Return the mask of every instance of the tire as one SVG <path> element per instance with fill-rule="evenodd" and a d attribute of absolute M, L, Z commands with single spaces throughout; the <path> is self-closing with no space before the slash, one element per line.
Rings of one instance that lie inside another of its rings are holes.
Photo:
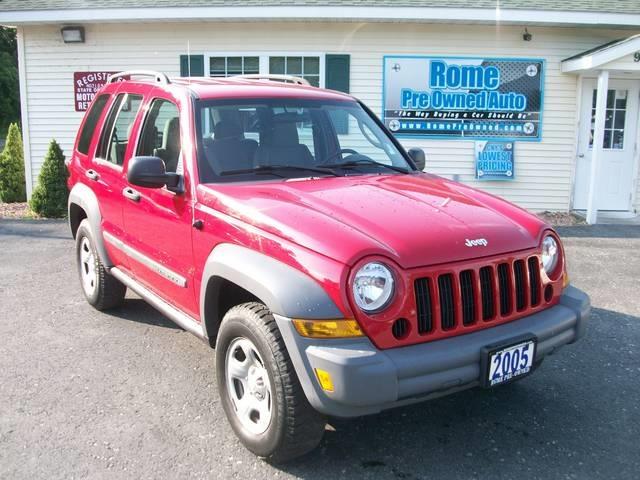
<path fill-rule="evenodd" d="M 97 252 L 94 239 L 87 218 L 80 223 L 76 236 L 76 258 L 81 288 L 89 304 L 98 310 L 105 310 L 119 306 L 123 303 L 126 292 L 126 286 L 108 273 Z"/>
<path fill-rule="evenodd" d="M 216 367 L 218 388 L 226 415 L 235 433 L 249 451 L 274 463 L 281 463 L 302 455 L 314 449 L 319 443 L 324 433 L 326 419 L 310 405 L 303 391 L 273 316 L 265 305 L 258 303 L 247 303 L 231 308 L 223 318 L 216 344 Z"/>

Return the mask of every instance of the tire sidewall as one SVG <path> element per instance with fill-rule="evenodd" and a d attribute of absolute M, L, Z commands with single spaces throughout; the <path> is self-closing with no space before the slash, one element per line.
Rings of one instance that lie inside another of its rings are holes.
<path fill-rule="evenodd" d="M 251 324 L 243 315 L 235 314 L 223 322 L 216 343 L 216 370 L 217 382 L 222 404 L 229 422 L 237 435 L 250 451 L 261 457 L 268 457 L 276 450 L 282 441 L 286 427 L 285 422 L 285 411 L 283 386 L 279 374 L 279 370 L 274 355 L 262 330 Z M 226 374 L 226 359 L 228 349 L 233 340 L 240 337 L 245 337 L 252 341 L 263 359 L 272 388 L 272 416 L 270 425 L 264 433 L 257 435 L 250 433 L 243 427 L 234 410 L 227 387 Z"/>
<path fill-rule="evenodd" d="M 98 301 L 100 292 L 101 284 L 99 280 L 99 275 L 96 275 L 96 286 L 93 291 L 92 295 L 88 295 L 83 285 L 81 251 L 81 247 L 83 238 L 87 238 L 89 242 L 89 245 L 93 253 L 96 272 L 99 271 L 100 266 L 93 236 L 88 226 L 86 221 L 82 221 L 78 229 L 76 237 L 76 255 L 77 271 L 81 289 L 86 299 L 91 305 L 95 305 Z"/>

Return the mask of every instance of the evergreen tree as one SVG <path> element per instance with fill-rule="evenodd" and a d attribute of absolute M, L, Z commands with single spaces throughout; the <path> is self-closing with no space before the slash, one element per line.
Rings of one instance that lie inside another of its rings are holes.
<path fill-rule="evenodd" d="M 42 216 L 54 218 L 64 217 L 67 212 L 67 204 L 68 194 L 67 181 L 68 173 L 64 162 L 65 157 L 60 147 L 56 141 L 52 139 L 38 178 L 38 184 L 34 190 L 30 202 L 30 206 L 32 211 Z"/>
<path fill-rule="evenodd" d="M 4 149 L 0 155 L 0 200 L 6 203 L 22 202 L 26 201 L 23 146 L 20 130 L 17 124 L 14 123 L 10 125 Z"/>
<path fill-rule="evenodd" d="M 20 116 L 18 69 L 16 41 L 16 30 L 8 27 L 0 26 L 0 135 L 4 136 L 10 123 L 17 122 Z"/>

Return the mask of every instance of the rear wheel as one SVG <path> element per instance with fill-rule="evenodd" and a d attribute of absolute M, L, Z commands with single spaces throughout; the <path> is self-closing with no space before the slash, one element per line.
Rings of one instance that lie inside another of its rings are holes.
<path fill-rule="evenodd" d="M 243 444 L 253 453 L 274 462 L 283 462 L 304 454 L 316 447 L 322 438 L 326 421 L 325 417 L 311 407 L 302 389 L 272 314 L 264 305 L 257 303 L 247 303 L 233 308 L 226 314 L 221 325 L 216 344 L 216 360 L 217 382 L 224 410 L 233 429 Z"/>
<path fill-rule="evenodd" d="M 97 253 L 94 240 L 89 225 L 88 220 L 84 219 L 78 228 L 76 236 L 76 256 L 79 276 L 83 292 L 88 302 L 98 310 L 104 310 L 118 306 L 122 304 L 126 293 L 126 286 L 108 273 Z"/>

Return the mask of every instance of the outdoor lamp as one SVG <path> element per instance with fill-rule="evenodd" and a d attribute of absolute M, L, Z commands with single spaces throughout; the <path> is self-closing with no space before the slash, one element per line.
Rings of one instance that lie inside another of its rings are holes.
<path fill-rule="evenodd" d="M 62 38 L 64 43 L 84 43 L 85 39 L 85 31 L 84 27 L 80 26 L 68 26 L 62 28 L 61 31 Z"/>

